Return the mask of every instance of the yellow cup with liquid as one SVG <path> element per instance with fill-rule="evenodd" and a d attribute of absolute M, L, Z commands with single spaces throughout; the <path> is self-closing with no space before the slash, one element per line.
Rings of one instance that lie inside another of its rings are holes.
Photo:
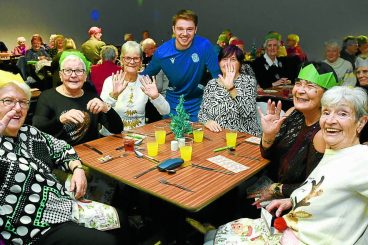
<path fill-rule="evenodd" d="M 166 133 L 165 126 L 163 125 L 155 125 L 155 137 L 158 144 L 165 144 L 166 138 Z"/>
<path fill-rule="evenodd" d="M 192 144 L 193 140 L 190 138 L 186 138 L 188 137 L 179 139 L 180 154 L 182 159 L 185 161 L 183 162 L 187 162 L 191 161 L 192 155 Z M 183 142 L 180 142 L 181 141 Z"/>
<path fill-rule="evenodd" d="M 204 125 L 199 123 L 196 123 L 192 124 L 192 126 L 193 138 L 194 142 L 198 143 L 203 142 L 204 134 Z"/>
<path fill-rule="evenodd" d="M 238 132 L 229 130 L 227 131 L 226 132 L 226 143 L 228 147 L 235 147 L 236 145 L 237 137 L 237 133 Z"/>
<path fill-rule="evenodd" d="M 149 156 L 153 157 L 158 155 L 158 144 L 156 140 L 150 140 L 152 141 L 148 141 L 146 145 L 147 147 L 147 152 L 148 156 Z"/>

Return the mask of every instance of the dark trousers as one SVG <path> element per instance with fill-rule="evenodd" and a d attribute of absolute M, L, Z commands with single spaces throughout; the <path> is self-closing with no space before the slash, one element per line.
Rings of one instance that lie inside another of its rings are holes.
<path fill-rule="evenodd" d="M 95 229 L 86 228 L 72 222 L 66 222 L 51 228 L 48 232 L 41 236 L 40 240 L 34 244 L 39 245 L 73 245 L 75 244 L 82 245 L 99 244 L 108 245 L 127 244 L 123 241 L 118 241 L 117 237 L 107 232 L 100 231 Z"/>

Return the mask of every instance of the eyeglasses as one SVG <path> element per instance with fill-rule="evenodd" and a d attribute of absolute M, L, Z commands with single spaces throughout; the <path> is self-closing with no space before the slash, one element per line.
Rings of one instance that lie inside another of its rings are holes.
<path fill-rule="evenodd" d="M 83 69 L 75 69 L 77 70 L 69 69 L 62 69 L 63 74 L 67 76 L 71 76 L 73 72 L 78 76 L 82 76 L 85 72 L 85 70 Z"/>
<path fill-rule="evenodd" d="M 126 63 L 129 63 L 133 61 L 135 63 L 136 63 L 140 62 L 141 58 L 139 57 L 132 57 L 124 56 L 123 59 Z"/>
<path fill-rule="evenodd" d="M 312 83 L 307 82 L 303 81 L 304 82 L 300 81 L 296 81 L 294 86 L 297 88 L 299 88 L 303 87 L 305 90 L 306 91 L 313 91 L 318 89 L 318 86 Z"/>
<path fill-rule="evenodd" d="M 5 99 L 0 99 L 3 103 L 3 105 L 8 106 L 14 107 L 17 104 L 15 103 L 19 103 L 20 107 L 23 109 L 28 109 L 30 104 L 30 101 L 28 100 L 20 100 L 9 98 L 3 98 Z"/>
<path fill-rule="evenodd" d="M 362 75 L 367 76 L 368 74 L 368 70 L 364 69 L 365 70 L 356 70 L 355 73 L 357 76 L 360 75 Z"/>

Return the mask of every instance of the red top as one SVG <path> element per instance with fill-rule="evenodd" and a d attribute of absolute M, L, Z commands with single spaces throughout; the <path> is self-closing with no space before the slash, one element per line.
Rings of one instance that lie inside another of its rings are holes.
<path fill-rule="evenodd" d="M 104 82 L 105 79 L 118 71 L 121 70 L 121 67 L 117 65 L 110 61 L 105 61 L 101 64 L 93 65 L 91 69 L 91 79 L 93 83 L 98 94 L 99 96 L 101 93 Z"/>

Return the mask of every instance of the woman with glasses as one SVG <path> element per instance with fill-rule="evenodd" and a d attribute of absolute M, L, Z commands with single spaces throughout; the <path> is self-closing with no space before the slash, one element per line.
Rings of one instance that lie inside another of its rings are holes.
<path fill-rule="evenodd" d="M 62 82 L 61 86 L 44 91 L 39 98 L 37 104 L 35 114 L 33 118 L 33 125 L 41 130 L 46 132 L 58 138 L 66 140 L 69 144 L 74 145 L 89 141 L 99 137 L 98 128 L 100 123 L 113 133 L 119 133 L 124 129 L 119 116 L 112 108 L 111 110 L 111 105 L 104 102 L 93 92 L 82 89 L 90 69 L 90 63 L 83 54 L 77 51 L 64 51 L 60 59 L 60 78 Z"/>
<path fill-rule="evenodd" d="M 318 132 L 320 130 L 319 121 L 321 114 L 321 98 L 325 91 L 333 86 L 337 85 L 337 77 L 332 67 L 322 62 L 307 62 L 303 66 L 298 76 L 299 81 L 296 82 L 292 90 L 294 107 L 290 108 L 283 117 L 280 116 L 281 108 L 281 102 L 276 103 L 269 100 L 267 108 L 267 114 L 264 114 L 259 110 L 261 118 L 261 124 L 263 133 L 260 148 L 262 156 L 271 161 L 267 170 L 267 175 L 274 183 L 249 196 L 261 198 L 256 203 L 276 198 L 288 197 L 294 189 L 298 187 L 315 167 L 322 157 L 324 150 L 324 145 L 321 136 Z"/>
<path fill-rule="evenodd" d="M 5 240 L 6 244 L 120 244 L 112 234 L 84 227 L 89 225 L 82 223 L 81 218 L 83 214 L 78 207 L 78 201 L 85 193 L 87 186 L 86 176 L 80 160 L 74 149 L 64 141 L 55 138 L 43 132 L 32 126 L 24 124 L 28 109 L 31 96 L 30 89 L 19 75 L 17 76 L 7 72 L 0 71 L 0 176 L 0 245 Z M 52 172 L 55 168 L 72 174 L 70 188 L 66 189 L 55 177 Z"/>
<path fill-rule="evenodd" d="M 106 79 L 102 88 L 101 97 L 104 101 L 112 105 L 112 106 L 120 116 L 124 124 L 124 128 L 129 129 L 141 126 L 145 124 L 145 105 L 149 99 L 161 115 L 169 114 L 170 110 L 170 106 L 166 100 L 158 91 L 155 79 L 151 80 L 148 76 L 142 76 L 138 74 L 142 64 L 142 51 L 140 45 L 134 41 L 128 41 L 121 47 L 121 61 L 123 66 L 123 70 L 116 73 Z M 104 128 L 100 131 L 103 135 L 107 135 L 110 133 Z"/>

